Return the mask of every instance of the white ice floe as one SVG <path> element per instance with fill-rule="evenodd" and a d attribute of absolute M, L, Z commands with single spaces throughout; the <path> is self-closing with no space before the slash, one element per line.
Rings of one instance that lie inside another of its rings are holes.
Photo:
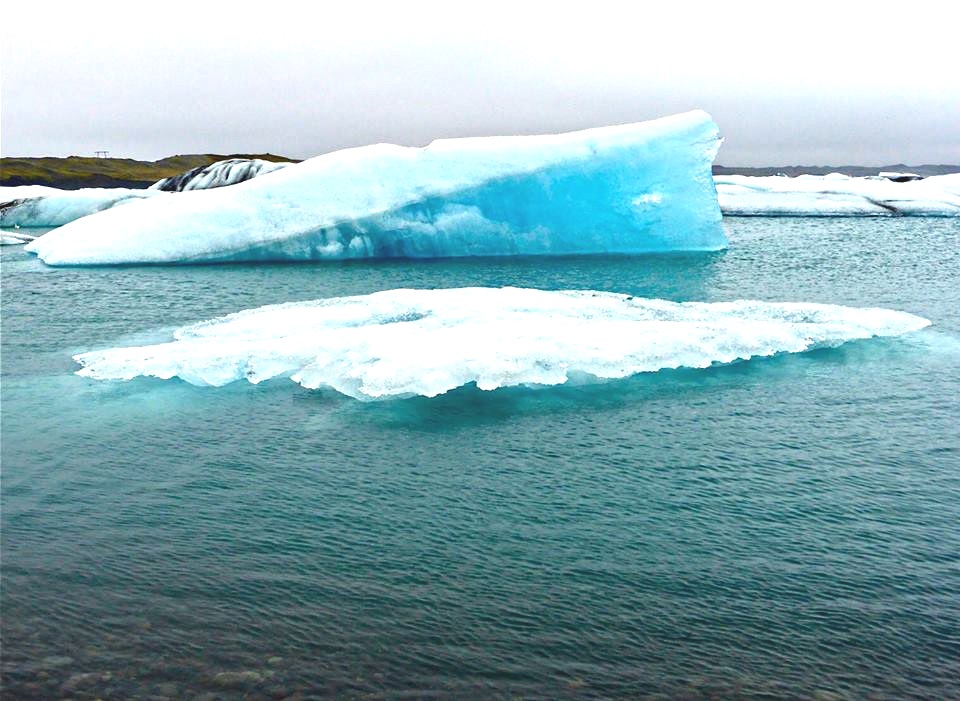
<path fill-rule="evenodd" d="M 63 190 L 41 186 L 16 186 L 12 187 L 0 187 L 0 226 L 6 227 L 41 228 L 62 226 L 77 219 L 135 201 L 165 194 L 155 190 L 119 188 L 87 188 L 76 190 Z"/>
<path fill-rule="evenodd" d="M 37 237 L 15 230 L 17 231 L 0 231 L 0 245 L 22 245 L 28 243 Z"/>
<path fill-rule="evenodd" d="M 905 182 L 924 179 L 922 178 L 925 177 L 915 173 L 908 173 L 892 171 L 880 171 L 877 177 L 880 178 L 890 180 L 897 182 Z"/>
<path fill-rule="evenodd" d="M 719 175 L 714 177 L 721 209 L 727 215 L 796 216 L 960 216 L 960 174 L 934 176 L 906 182 L 895 182 L 886 178 L 872 177 L 850 177 L 837 173 L 823 176 L 804 175 L 793 178 L 778 176 L 760 177 L 736 175 Z"/>
<path fill-rule="evenodd" d="M 419 257 L 540 254 L 625 253 L 674 250 L 717 250 L 726 245 L 710 167 L 719 145 L 718 129 L 707 113 L 696 111 L 652 121 L 553 135 L 445 139 L 419 149 L 383 144 L 328 153 L 229 187 L 180 193 L 168 199 L 146 201 L 78 220 L 42 237 L 28 247 L 50 265 L 337 259 L 376 257 Z"/>
<path fill-rule="evenodd" d="M 273 162 L 260 159 L 226 159 L 207 166 L 198 167 L 179 175 L 163 179 L 152 185 L 149 189 L 175 192 L 209 189 L 238 184 L 253 178 L 289 166 L 290 162 Z"/>
<path fill-rule="evenodd" d="M 256 383 L 275 377 L 287 377 L 307 388 L 330 388 L 359 399 L 438 395 L 471 382 L 484 390 L 520 385 L 558 385 L 571 379 L 616 378 L 668 368 L 699 368 L 755 357 L 834 346 L 856 339 L 904 334 L 930 325 L 925 319 L 899 311 L 817 304 L 740 301 L 720 303 L 681 303 L 594 291 L 548 291 L 513 288 L 463 288 L 430 290 L 397 289 L 366 295 L 260 307 L 178 329 L 170 343 L 87 352 L 76 356 L 81 375 L 104 380 L 127 380 L 140 376 L 181 379 L 193 384 L 219 386 L 241 379 Z"/>

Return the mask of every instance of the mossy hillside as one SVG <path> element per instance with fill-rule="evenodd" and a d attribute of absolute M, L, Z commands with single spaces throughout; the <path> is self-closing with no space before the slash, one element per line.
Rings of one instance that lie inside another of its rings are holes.
<path fill-rule="evenodd" d="M 162 178 L 174 176 L 189 170 L 229 158 L 255 158 L 271 161 L 288 161 L 295 160 L 272 154 L 191 154 L 171 156 L 157 161 L 142 161 L 118 158 L 104 158 L 73 156 L 64 158 L 51 157 L 29 158 L 0 158 L 0 186 L 33 185 L 44 185 L 68 189 L 77 189 L 87 187 L 115 187 L 146 188 Z"/>

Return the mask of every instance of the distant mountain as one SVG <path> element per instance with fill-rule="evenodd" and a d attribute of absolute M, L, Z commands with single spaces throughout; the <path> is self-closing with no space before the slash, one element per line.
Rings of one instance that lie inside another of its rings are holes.
<path fill-rule="evenodd" d="M 876 175 L 880 172 L 889 172 L 914 173 L 919 175 L 926 176 L 960 173 L 960 165 L 930 164 L 914 166 L 899 164 L 876 167 L 854 166 L 795 166 L 747 167 L 737 167 L 713 165 L 713 175 L 733 175 L 766 176 L 782 174 L 793 177 L 803 174 L 822 175 L 836 172 L 855 177 L 861 177 L 869 175 Z"/>
<path fill-rule="evenodd" d="M 277 161 L 291 161 L 296 160 L 271 154 L 194 154 L 173 156 L 156 161 L 139 161 L 130 159 L 85 157 L 73 156 L 65 158 L 46 157 L 34 158 L 0 158 L 0 186 L 43 185 L 66 189 L 76 189 L 94 187 L 146 188 L 159 180 L 180 174 L 193 169 L 231 158 Z"/>

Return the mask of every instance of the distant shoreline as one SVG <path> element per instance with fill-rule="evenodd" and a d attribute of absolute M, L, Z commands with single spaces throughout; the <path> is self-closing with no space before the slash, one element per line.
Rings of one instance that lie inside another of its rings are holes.
<path fill-rule="evenodd" d="M 195 154 L 171 156 L 157 161 L 140 161 L 131 159 L 83 157 L 73 156 L 64 158 L 48 157 L 0 158 L 0 186 L 41 185 L 69 190 L 85 188 L 121 188 L 144 189 L 161 179 L 181 174 L 192 169 L 230 158 L 255 158 L 271 161 L 298 161 L 292 158 L 269 154 Z M 748 167 L 714 165 L 712 171 L 714 175 L 768 176 L 781 174 L 795 176 L 803 174 L 820 175 L 837 172 L 856 177 L 874 175 L 882 171 L 908 172 L 926 176 L 960 173 L 960 165 L 936 164 L 916 165 L 894 164 L 882 166 L 782 166 Z"/>

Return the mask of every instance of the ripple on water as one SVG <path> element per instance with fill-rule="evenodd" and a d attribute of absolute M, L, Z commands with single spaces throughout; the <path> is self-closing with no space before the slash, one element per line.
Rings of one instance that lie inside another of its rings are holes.
<path fill-rule="evenodd" d="M 958 696 L 960 450 L 955 427 L 960 408 L 960 232 L 955 221 L 727 220 L 732 248 L 718 255 L 582 259 L 389 262 L 319 266 L 254 266 L 51 270 L 20 252 L 3 250 L 2 577 L 3 690 L 12 698 L 397 698 L 944 699 Z M 488 392 L 465 386 L 441 397 L 373 405 L 275 383 L 206 389 L 175 382 L 95 383 L 73 375 L 72 352 L 125 344 L 131 333 L 166 329 L 260 305 L 396 288 L 501 285 L 605 290 L 680 300 L 756 299 L 890 307 L 929 317 L 935 326 L 911 339 L 875 342 L 700 371 L 676 369 L 602 385 Z"/>

